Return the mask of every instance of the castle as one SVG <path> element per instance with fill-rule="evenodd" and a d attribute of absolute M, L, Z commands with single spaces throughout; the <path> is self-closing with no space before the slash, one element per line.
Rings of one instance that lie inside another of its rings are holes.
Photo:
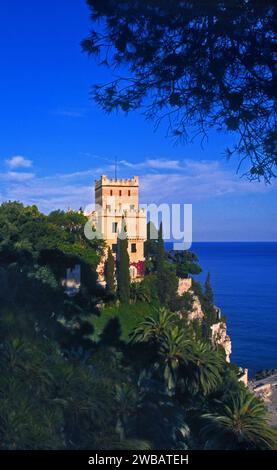
<path fill-rule="evenodd" d="M 135 176 L 129 179 L 110 179 L 104 175 L 95 182 L 95 197 L 97 225 L 107 246 L 111 249 L 116 258 L 118 233 L 121 233 L 123 223 L 127 230 L 128 246 L 128 251 L 130 259 L 130 276 L 132 280 L 138 280 L 142 278 L 144 274 L 144 243 L 147 237 L 147 216 L 144 210 L 139 208 L 139 177 Z M 107 249 L 98 269 L 99 281 L 104 283 L 104 267 L 107 254 Z"/>
<path fill-rule="evenodd" d="M 130 277 L 132 281 L 140 281 L 144 276 L 144 244 L 147 238 L 147 216 L 145 211 L 139 207 L 139 177 L 135 176 L 129 179 L 110 179 L 104 175 L 95 182 L 95 210 L 89 217 L 92 223 L 97 229 L 105 241 L 106 247 L 104 254 L 97 268 L 99 284 L 105 285 L 105 265 L 107 257 L 108 248 L 110 248 L 116 260 L 118 235 L 122 232 L 122 226 L 127 229 L 128 249 L 130 261 Z M 198 296 L 192 290 L 192 278 L 179 278 L 177 294 L 181 296 L 186 292 L 191 291 L 192 297 L 192 306 L 190 311 L 186 311 L 185 313 L 189 321 L 203 321 L 205 314 Z M 231 345 L 231 341 L 227 333 L 226 323 L 220 319 L 219 314 L 218 322 L 212 325 L 212 343 L 222 346 L 226 354 L 226 361 L 230 363 Z M 68 296 L 75 295 L 80 286 L 80 267 L 76 265 L 74 269 L 68 269 L 66 278 L 64 282 Z M 247 369 L 241 371 L 241 375 L 240 380 L 247 385 Z M 182 312 L 179 312 L 180 318 L 182 318 Z"/>

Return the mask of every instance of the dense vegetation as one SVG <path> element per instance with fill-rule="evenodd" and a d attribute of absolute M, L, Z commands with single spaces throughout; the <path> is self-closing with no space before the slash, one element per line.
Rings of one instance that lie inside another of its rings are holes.
<path fill-rule="evenodd" d="M 107 292 L 97 285 L 96 268 L 103 249 L 102 242 L 87 240 L 83 234 L 83 227 L 86 220 L 82 213 L 56 211 L 47 216 L 40 213 L 36 207 L 25 207 L 18 203 L 4 203 L 0 208 L 0 438 L 1 449 L 191 449 L 267 449 L 276 447 L 276 433 L 268 425 L 266 407 L 239 382 L 237 367 L 226 363 L 223 350 L 214 346 L 206 332 L 212 309 L 212 294 L 209 279 L 204 290 L 194 281 L 193 288 L 201 300 L 206 317 L 203 328 L 188 322 L 186 312 L 190 308 L 192 292 L 180 297 L 176 296 L 177 272 L 181 267 L 164 251 L 161 227 L 157 242 L 148 242 L 147 273 L 142 283 L 130 286 L 124 303 L 116 292 L 114 267 L 109 256 L 108 269 L 109 282 Z M 76 264 L 81 265 L 81 287 L 77 295 L 69 297 L 61 286 L 67 269 Z M 162 274 L 161 265 L 167 274 L 166 280 Z M 126 273 L 121 277 L 126 284 Z M 191 257 L 184 262 L 191 263 Z"/>

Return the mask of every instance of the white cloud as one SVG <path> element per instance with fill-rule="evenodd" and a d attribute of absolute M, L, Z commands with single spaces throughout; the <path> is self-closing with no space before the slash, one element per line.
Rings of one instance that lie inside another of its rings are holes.
<path fill-rule="evenodd" d="M 55 111 L 52 113 L 58 116 L 66 117 L 71 118 L 81 118 L 85 116 L 86 110 L 84 109 L 77 110 L 71 109 L 59 109 Z"/>
<path fill-rule="evenodd" d="M 124 174 L 120 171 L 120 176 L 129 177 L 135 173 L 140 175 L 140 199 L 142 203 L 154 202 L 183 203 L 193 203 L 199 201 L 206 201 L 212 198 L 219 198 L 234 194 L 235 195 L 260 194 L 276 189 L 275 182 L 270 186 L 241 179 L 226 165 L 219 161 L 183 160 L 148 159 L 138 163 L 126 162 Z M 40 177 L 32 173 L 12 171 L 0 174 L 0 200 L 19 200 L 26 204 L 36 204 L 43 211 L 47 212 L 58 208 L 63 209 L 71 207 L 77 210 L 80 206 L 84 207 L 94 201 L 94 180 L 99 178 L 101 174 L 113 175 L 114 168 L 107 164 L 81 171 Z"/>
<path fill-rule="evenodd" d="M 8 186 L 2 187 L 1 200 L 18 200 L 27 205 L 34 204 L 38 206 L 43 212 L 48 212 L 57 209 L 66 209 L 70 207 L 77 209 L 81 206 L 85 206 L 92 202 L 93 189 L 92 184 L 69 184 L 56 176 L 43 178 L 35 177 L 33 179 L 11 180 Z"/>
<path fill-rule="evenodd" d="M 263 183 L 253 182 L 250 183 L 247 179 L 241 178 L 230 168 L 226 162 L 215 160 L 194 160 L 190 159 L 178 160 L 173 160 L 162 158 L 155 158 L 136 163 L 123 160 L 119 163 L 137 173 L 140 177 L 141 198 L 144 203 L 151 202 L 188 202 L 188 203 L 196 201 L 222 197 L 231 194 L 243 195 L 250 194 L 264 193 L 276 188 L 276 184 L 273 184 L 269 187 Z"/>
<path fill-rule="evenodd" d="M 32 179 L 36 176 L 35 175 L 34 173 L 20 172 L 9 172 L 4 175 L 7 179 L 9 179 L 20 182 L 27 181 Z"/>
<path fill-rule="evenodd" d="M 92 169 L 76 172 L 58 175 L 56 176 L 62 179 L 70 179 L 83 178 L 97 176 L 97 177 L 105 171 L 106 169 L 105 170 L 101 168 L 96 168 L 98 169 Z"/>
<path fill-rule="evenodd" d="M 212 161 L 204 160 L 196 160 L 186 159 L 188 160 L 184 160 L 183 169 L 190 170 L 194 171 L 201 174 L 206 173 L 210 173 L 211 171 L 215 171 L 220 169 L 220 162 L 211 160 Z"/>
<path fill-rule="evenodd" d="M 182 163 L 178 172 L 160 172 L 141 174 L 141 194 L 144 203 L 150 202 L 166 202 L 170 203 L 174 202 L 187 203 L 221 197 L 232 194 L 240 195 L 264 193 L 277 188 L 275 183 L 268 187 L 264 183 L 252 182 L 240 178 L 230 170 L 228 170 L 217 161 L 197 161 L 187 160 Z"/>
<path fill-rule="evenodd" d="M 20 155 L 16 155 L 18 156 L 14 156 L 9 159 L 6 160 L 6 164 L 11 168 L 13 169 L 18 168 L 28 168 L 32 167 L 32 161 Z"/>
<path fill-rule="evenodd" d="M 174 169 L 174 170 L 182 168 L 180 166 L 180 162 L 176 160 L 156 159 L 150 159 L 146 161 L 146 167 L 154 169 L 166 169 L 170 170 Z"/>
<path fill-rule="evenodd" d="M 121 160 L 119 163 L 123 165 L 130 168 L 139 170 L 144 169 L 165 169 L 169 170 L 174 169 L 174 170 L 179 169 L 181 169 L 179 160 L 173 160 L 161 158 L 156 158 L 154 159 L 148 159 L 142 162 L 138 163 L 128 162 L 130 161 L 125 160 Z"/>

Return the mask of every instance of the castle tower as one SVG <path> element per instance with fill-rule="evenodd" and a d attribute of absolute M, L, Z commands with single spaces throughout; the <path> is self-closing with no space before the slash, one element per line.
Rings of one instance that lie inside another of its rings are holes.
<path fill-rule="evenodd" d="M 110 179 L 106 176 L 101 176 L 100 180 L 96 181 L 95 186 L 95 202 L 97 205 L 97 212 L 98 226 L 106 243 L 111 249 L 116 257 L 118 232 L 121 233 L 122 224 L 126 225 L 128 241 L 128 249 L 130 260 L 130 271 L 131 279 L 138 279 L 143 276 L 144 266 L 144 243 L 147 237 L 147 223 L 146 212 L 139 208 L 139 179 L 137 175 L 129 179 Z M 103 268 L 99 273 L 100 281 L 103 280 Z"/>

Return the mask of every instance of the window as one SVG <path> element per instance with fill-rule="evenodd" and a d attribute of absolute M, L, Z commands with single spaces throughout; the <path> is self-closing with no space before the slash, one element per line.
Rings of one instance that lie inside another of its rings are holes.
<path fill-rule="evenodd" d="M 110 211 L 111 210 L 111 206 L 109 205 L 106 206 L 107 211 Z"/>
<path fill-rule="evenodd" d="M 131 192 L 132 191 L 128 190 L 128 196 L 131 196 Z"/>
<path fill-rule="evenodd" d="M 132 203 L 132 205 L 130 205 L 130 209 L 131 211 L 135 209 L 135 207 Z"/>
<path fill-rule="evenodd" d="M 111 189 L 110 191 L 110 196 L 114 195 L 113 194 L 113 191 Z"/>
<path fill-rule="evenodd" d="M 137 276 L 137 270 L 135 266 L 130 266 L 129 270 L 131 279 L 135 279 Z"/>
<path fill-rule="evenodd" d="M 112 225 L 112 233 L 117 233 L 118 222 L 117 224 L 117 222 L 113 222 Z"/>
<path fill-rule="evenodd" d="M 136 243 L 132 243 L 131 246 L 131 251 L 132 253 L 136 253 L 137 252 Z"/>
<path fill-rule="evenodd" d="M 117 252 L 117 244 L 112 244 L 112 252 L 115 253 Z"/>
<path fill-rule="evenodd" d="M 123 191 L 119 190 L 119 196 L 122 196 L 122 192 Z"/>

